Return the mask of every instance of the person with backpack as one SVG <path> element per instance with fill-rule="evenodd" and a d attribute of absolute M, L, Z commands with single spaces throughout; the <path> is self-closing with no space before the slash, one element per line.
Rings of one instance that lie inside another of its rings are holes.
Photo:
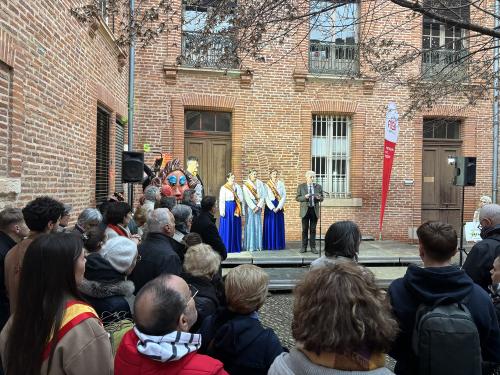
<path fill-rule="evenodd" d="M 496 204 L 487 204 L 480 209 L 479 216 L 479 221 L 480 233 L 482 240 L 475 244 L 469 253 L 463 265 L 464 271 L 470 276 L 473 281 L 482 287 L 485 291 L 489 291 L 488 287 L 491 283 L 490 270 L 492 269 L 495 258 L 500 255 L 500 205 Z"/>
<path fill-rule="evenodd" d="M 424 374 L 428 375 L 441 374 L 468 375 L 481 374 L 481 368 L 500 363 L 500 332 L 494 307 L 487 293 L 479 286 L 459 267 L 451 265 L 451 259 L 457 251 L 457 234 L 451 225 L 439 222 L 427 222 L 418 227 L 419 254 L 423 262 L 423 268 L 410 264 L 404 277 L 393 281 L 389 287 L 388 294 L 394 313 L 399 323 L 400 332 L 389 354 L 396 360 L 395 373 L 403 375 L 412 374 Z"/>

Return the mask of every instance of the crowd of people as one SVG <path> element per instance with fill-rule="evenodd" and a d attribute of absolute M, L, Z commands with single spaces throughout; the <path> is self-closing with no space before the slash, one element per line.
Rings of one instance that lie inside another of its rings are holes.
<path fill-rule="evenodd" d="M 160 188 L 146 188 L 141 206 L 134 210 L 117 195 L 97 208 L 86 208 L 79 214 L 75 225 L 70 228 L 69 219 L 72 207 L 49 197 L 36 198 L 21 209 L 7 208 L 0 212 L 0 325 L 0 354 L 3 374 L 116 374 L 120 375 L 159 374 L 280 375 L 297 374 L 392 374 L 385 364 L 387 353 L 396 360 L 395 374 L 489 374 L 500 364 L 500 292 L 500 205 L 486 203 L 479 211 L 482 240 L 473 247 L 462 269 L 451 263 L 457 249 L 457 234 L 450 224 L 427 222 L 418 227 L 419 253 L 424 267 L 411 265 L 403 278 L 393 281 L 386 293 L 377 286 L 373 272 L 357 263 L 362 233 L 353 221 L 340 221 L 331 225 L 325 236 L 325 255 L 315 260 L 294 291 L 292 331 L 295 347 L 285 348 L 273 330 L 262 325 L 258 312 L 268 297 L 269 276 L 262 268 L 247 264 L 232 268 L 222 279 L 221 264 L 228 254 L 215 222 L 216 197 L 206 196 L 197 204 L 192 190 L 187 192 L 183 202 L 162 199 Z"/>

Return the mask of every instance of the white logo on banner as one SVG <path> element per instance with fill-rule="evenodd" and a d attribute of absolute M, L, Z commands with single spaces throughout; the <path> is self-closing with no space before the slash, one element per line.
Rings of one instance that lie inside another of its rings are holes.
<path fill-rule="evenodd" d="M 396 103 L 389 101 L 388 108 L 386 115 L 385 128 L 385 140 L 393 143 L 397 143 L 399 131 L 399 122 L 398 124 L 399 116 L 397 110 Z"/>

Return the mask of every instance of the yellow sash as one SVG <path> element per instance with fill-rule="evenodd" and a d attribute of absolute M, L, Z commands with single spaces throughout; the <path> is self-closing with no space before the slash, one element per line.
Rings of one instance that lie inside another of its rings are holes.
<path fill-rule="evenodd" d="M 271 190 L 273 194 L 278 201 L 278 204 L 281 199 L 281 195 L 279 193 L 277 189 L 271 179 L 267 183 L 268 186 Z M 284 209 L 283 207 L 283 211 L 285 211 Z"/>
<path fill-rule="evenodd" d="M 259 200 L 259 196 L 257 191 L 251 183 L 247 182 L 244 183 L 244 184 L 252 194 L 254 197 L 257 202 Z"/>
<path fill-rule="evenodd" d="M 236 205 L 234 216 L 241 216 L 242 210 L 242 205 L 240 200 L 232 186 L 227 183 L 224 186 L 226 189 L 233 193 L 234 198 Z"/>

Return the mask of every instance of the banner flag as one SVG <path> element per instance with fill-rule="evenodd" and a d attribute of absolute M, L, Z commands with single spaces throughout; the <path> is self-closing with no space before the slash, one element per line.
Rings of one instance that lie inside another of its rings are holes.
<path fill-rule="evenodd" d="M 385 126 L 384 153 L 382 184 L 382 194 L 380 215 L 379 224 L 379 228 L 380 240 L 382 235 L 382 228 L 385 209 L 389 187 L 391 174 L 393 163 L 395 150 L 399 133 L 399 116 L 397 110 L 396 103 L 390 102 L 387 107 Z"/>

